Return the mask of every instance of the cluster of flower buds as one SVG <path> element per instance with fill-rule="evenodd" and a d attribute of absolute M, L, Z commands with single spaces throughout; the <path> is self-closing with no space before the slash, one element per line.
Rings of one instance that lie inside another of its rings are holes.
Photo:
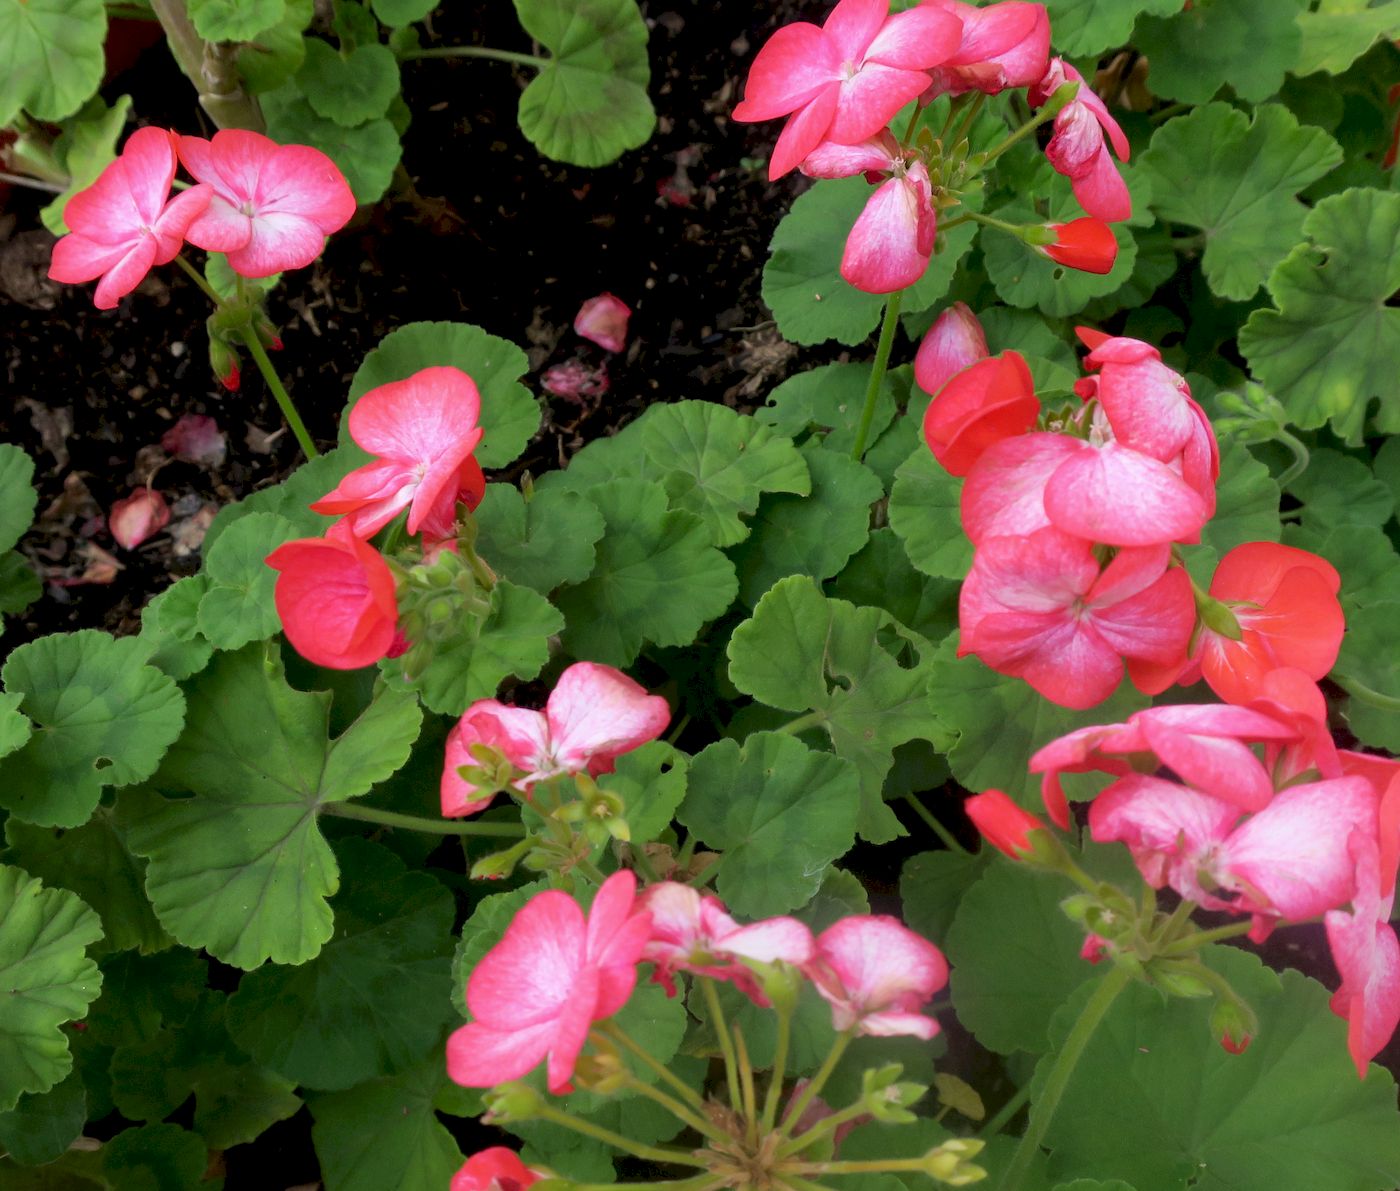
<path fill-rule="evenodd" d="M 1073 66 L 1049 57 L 1050 23 L 1045 6 L 1023 0 L 1005 0 L 982 7 L 956 0 L 931 0 L 891 15 L 888 0 L 840 0 L 821 28 L 803 21 L 781 27 L 756 56 L 734 119 L 753 122 L 788 116 L 769 163 L 774 180 L 795 168 L 816 179 L 864 175 L 876 188 L 848 238 L 840 272 L 849 284 L 871 293 L 891 293 L 913 284 L 924 274 L 935 246 L 938 212 L 958 203 L 958 190 L 999 151 L 968 156 L 966 143 L 945 145 L 928 135 L 898 141 L 887 126 L 913 100 L 924 106 L 938 96 L 995 95 L 1009 88 L 1027 88 L 1030 106 L 1044 109 L 1035 123 L 1053 116 L 1056 124 L 1046 152 L 1054 170 L 1070 178 L 1074 194 L 1091 218 L 1060 224 L 1006 229 L 1065 266 L 1106 274 L 1116 258 L 1117 242 L 1104 221 L 1120 221 L 1132 214 L 1128 191 L 1104 143 L 1105 135 L 1120 159 L 1127 160 L 1130 149 L 1122 131 Z"/>
<path fill-rule="evenodd" d="M 428 627 L 417 623 L 401 626 L 398 593 L 401 575 L 367 540 L 403 513 L 408 535 L 421 534 L 426 585 L 438 578 L 431 570 L 433 559 L 456 550 L 458 504 L 474 509 L 484 496 L 485 478 L 473 452 L 481 437 L 479 392 L 470 377 L 454 367 L 432 367 L 365 393 L 350 411 L 350 437 L 376 459 L 346 475 L 336 488 L 310 506 L 317 512 L 341 516 L 323 537 L 286 542 L 268 555 L 267 564 L 280 572 L 273 595 L 287 637 L 300 654 L 319 666 L 352 670 L 401 653 Z"/>

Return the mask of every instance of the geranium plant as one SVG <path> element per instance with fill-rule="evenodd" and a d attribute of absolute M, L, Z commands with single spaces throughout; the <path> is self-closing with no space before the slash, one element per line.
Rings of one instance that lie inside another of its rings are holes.
<path fill-rule="evenodd" d="M 1233 50 L 1231 5 L 840 0 L 820 18 L 768 27 L 726 103 L 795 198 L 777 223 L 761 283 L 776 333 L 792 345 L 845 344 L 856 357 L 801 365 L 749 405 L 670 393 L 537 475 L 517 463 L 542 424 L 541 391 L 569 405 L 608 400 L 606 363 L 554 364 L 464 320 L 404 323 L 359 360 L 337 423 L 299 412 L 267 353 L 282 341 L 269 310 L 276 274 L 308 268 L 367 200 L 353 133 L 402 102 L 376 66 L 432 57 L 497 57 L 540 72 L 519 97 L 521 128 L 547 152 L 593 166 L 647 136 L 645 33 L 633 5 L 516 6 L 549 58 L 471 46 L 424 47 L 401 29 L 429 13 L 416 3 L 336 4 L 333 49 L 294 7 L 155 3 L 167 31 L 191 24 L 205 70 L 236 66 L 244 91 L 203 94 L 211 116 L 262 95 L 267 131 L 141 128 L 64 208 L 49 277 L 95 287 L 95 308 L 129 312 L 149 271 L 173 262 L 216 306 L 207 326 L 215 376 L 233 390 L 248 352 L 302 450 L 290 475 L 222 507 L 202 538 L 202 564 L 145 603 L 139 632 L 47 634 L 14 647 L 0 671 L 0 1175 L 20 1186 L 216 1186 L 233 1154 L 309 1110 L 309 1141 L 327 1191 L 635 1186 L 691 1191 L 950 1186 L 1097 1191 L 1194 1187 L 1386 1191 L 1400 1183 L 1400 1112 L 1386 1050 L 1400 1025 L 1400 943 L 1391 922 L 1400 849 L 1395 507 L 1400 217 L 1385 137 L 1358 149 L 1344 117 L 1318 128 L 1334 77 L 1377 104 L 1376 62 L 1396 63 L 1387 8 L 1254 13 L 1260 44 Z M 20 542 L 38 504 L 29 456 L 0 446 L 0 612 L 21 613 L 42 590 Z M 606 291 L 579 307 L 572 332 L 615 360 L 634 350 L 645 313 Z M 171 522 L 149 475 L 106 519 L 117 546 L 134 552 Z M 226 447 L 210 425 L 181 419 L 163 450 L 206 461 Z M 274 23 L 305 56 L 272 87 L 256 82 Z M 307 111 L 348 131 L 344 139 L 293 136 Z M 320 403 L 328 381 L 303 375 L 295 388 Z"/>

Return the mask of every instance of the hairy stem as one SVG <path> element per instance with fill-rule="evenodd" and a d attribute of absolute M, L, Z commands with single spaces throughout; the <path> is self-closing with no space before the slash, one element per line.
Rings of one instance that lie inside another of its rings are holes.
<path fill-rule="evenodd" d="M 376 808 L 350 802 L 337 802 L 323 805 L 320 811 L 330 815 L 439 835 L 503 837 L 507 838 L 524 837 L 527 831 L 522 824 L 469 822 L 430 819 Z"/>
<path fill-rule="evenodd" d="M 737 1064 L 732 1040 L 725 1015 L 716 990 L 714 981 L 701 976 L 705 1000 L 724 1060 L 731 1108 L 737 1113 L 742 1107 Z"/>

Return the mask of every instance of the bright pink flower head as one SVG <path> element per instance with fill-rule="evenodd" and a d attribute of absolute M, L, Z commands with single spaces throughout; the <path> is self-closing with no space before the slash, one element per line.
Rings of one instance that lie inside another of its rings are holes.
<path fill-rule="evenodd" d="M 572 897 L 554 889 L 535 895 L 517 914 L 502 938 L 475 966 L 467 986 L 466 1002 L 473 1020 L 453 1033 L 447 1044 L 448 1075 L 456 1082 L 469 1087 L 488 1087 L 521 1077 L 547 1058 L 547 1087 L 555 1094 L 566 1091 L 592 1022 L 614 1015 L 629 999 L 636 982 L 636 968 L 652 927 L 649 913 L 634 911 L 636 880 L 626 869 L 610 876 L 598 891 L 587 918 Z"/>
<path fill-rule="evenodd" d="M 1055 116 L 1053 134 L 1045 153 L 1055 171 L 1069 178 L 1075 197 L 1090 216 L 1109 222 L 1123 221 L 1131 216 L 1131 197 L 1103 141 L 1106 135 L 1120 161 L 1128 161 L 1130 154 L 1130 144 L 1102 101 L 1074 67 L 1057 58 L 1051 61 L 1043 78 L 1028 93 L 1032 107 L 1040 107 L 1066 81 L 1078 82 L 1080 86 L 1076 97 Z"/>
<path fill-rule="evenodd" d="M 397 620 L 395 581 L 386 561 L 373 548 L 356 538 L 342 522 L 333 527 L 324 538 L 286 542 L 267 557 L 267 564 L 280 572 L 273 596 L 286 636 L 299 654 L 314 664 L 333 669 L 359 669 L 385 657 L 394 642 Z"/>
<path fill-rule="evenodd" d="M 1196 617 L 1188 578 L 1182 567 L 1168 567 L 1169 549 L 1162 547 L 1124 548 L 1102 572 L 1091 543 L 1047 527 L 1024 537 L 994 537 L 981 542 L 960 595 L 960 657 L 972 652 L 995 671 L 1022 678 L 1053 703 L 1077 709 L 1089 708 L 1111 695 L 1123 676 L 1123 657 L 1158 658 L 1164 663 L 1184 655 Z"/>
<path fill-rule="evenodd" d="M 1009 350 L 996 357 L 980 360 L 959 372 L 943 385 L 927 408 L 922 423 L 923 438 L 940 464 L 953 476 L 967 476 L 988 448 L 1004 439 L 1024 435 L 1034 424 L 1041 411 L 1029 369 L 1021 355 Z"/>
<path fill-rule="evenodd" d="M 407 532 L 424 529 L 436 537 L 445 536 L 455 519 L 456 505 L 464 493 L 469 507 L 479 503 L 486 483 L 472 452 L 483 434 L 478 424 L 480 396 L 472 379 L 455 367 L 439 366 L 424 369 L 405 380 L 387 383 L 364 394 L 348 414 L 351 439 L 379 459 L 349 473 L 336 488 L 311 506 L 316 512 L 344 516 L 354 533 L 363 539 L 372 535 L 408 507 Z"/>
<path fill-rule="evenodd" d="M 674 972 L 681 970 L 732 982 L 760 1007 L 769 1004 L 753 971 L 741 961 L 748 960 L 764 963 L 784 962 L 800 968 L 811 962 L 814 944 L 810 930 L 796 919 L 781 916 L 742 927 L 728 915 L 719 899 L 683 884 L 666 881 L 649 886 L 638 898 L 638 907 L 652 915 L 652 932 L 641 959 L 655 964 L 654 979 L 675 996 Z"/>
<path fill-rule="evenodd" d="M 966 799 L 964 805 L 966 812 L 985 840 L 1012 860 L 1022 860 L 1033 851 L 1029 832 L 1047 829 L 1045 824 L 1035 816 L 1024 810 L 1002 791 L 991 789 Z"/>
<path fill-rule="evenodd" d="M 816 937 L 816 955 L 808 971 L 818 991 L 832 1007 L 834 1028 L 840 1031 L 854 1029 L 858 1034 L 877 1036 L 910 1035 L 927 1040 L 939 1032 L 937 1021 L 918 1012 L 948 980 L 948 964 L 938 948 L 890 916 L 862 915 L 843 918 Z"/>
<path fill-rule="evenodd" d="M 575 333 L 610 352 L 617 353 L 623 351 L 626 345 L 628 324 L 632 311 L 627 305 L 610 293 L 605 292 L 585 301 L 574 319 L 573 328 Z"/>
<path fill-rule="evenodd" d="M 962 39 L 962 23 L 954 15 L 925 6 L 890 16 L 888 0 L 840 0 L 821 28 L 802 21 L 781 27 L 757 54 L 745 86 L 745 97 L 732 114 L 737 121 L 753 122 L 791 115 L 776 144 L 768 172 L 774 180 L 799 165 L 824 140 L 853 145 L 876 136 L 899 110 L 926 90 L 931 82 L 926 71 L 954 55 Z"/>
<path fill-rule="evenodd" d="M 934 72 L 934 92 L 960 94 L 974 89 L 993 95 L 1009 87 L 1027 87 L 1043 78 L 1048 65 L 1051 28 L 1045 6 L 1020 0 L 1007 0 L 981 7 L 955 0 L 921 0 L 924 5 L 933 6 L 958 17 L 963 22 L 963 36 L 957 52 Z"/>
<path fill-rule="evenodd" d="M 542 1177 L 539 1173 L 525 1166 L 516 1152 L 505 1147 L 492 1147 L 472 1155 L 453 1177 L 448 1191 L 523 1191 Z"/>
<path fill-rule="evenodd" d="M 929 176 L 924 162 L 918 161 L 896 166 L 893 175 L 880 184 L 865 206 L 847 238 L 840 268 L 842 278 L 854 287 L 868 293 L 885 294 L 911 286 L 924 275 L 933 251 L 936 233 L 936 219 Z"/>
<path fill-rule="evenodd" d="M 163 496 L 157 491 L 148 487 L 137 488 L 130 496 L 114 503 L 108 516 L 108 527 L 114 539 L 123 549 L 132 550 L 165 527 L 170 522 L 171 512 Z"/>
<path fill-rule="evenodd" d="M 1117 239 L 1109 226 L 1097 219 L 1086 217 L 1064 223 L 1045 225 L 1057 236 L 1052 244 L 1035 246 L 1035 250 L 1059 264 L 1078 270 L 1101 275 L 1107 275 L 1115 265 L 1118 249 Z"/>
<path fill-rule="evenodd" d="M 665 698 L 650 695 L 638 683 L 614 668 L 590 662 L 578 662 L 563 670 L 543 712 L 505 705 L 493 699 L 473 703 L 449 737 L 441 793 L 444 815 L 471 814 L 486 804 L 475 797 L 475 787 L 457 775 L 458 766 L 475 764 L 467 752 L 472 744 L 483 743 L 501 752 L 520 773 L 513 786 L 526 795 L 535 783 L 563 773 L 588 772 L 594 776 L 613 771 L 616 757 L 660 736 L 670 721 L 670 708 Z"/>
<path fill-rule="evenodd" d="M 211 140 L 188 136 L 179 137 L 179 156 L 190 173 L 214 193 L 203 213 L 190 224 L 186 235 L 190 242 L 208 251 L 225 253 L 234 272 L 253 279 L 308 265 L 322 253 L 325 237 L 345 226 L 357 207 L 347 182 L 333 161 L 321 151 L 304 145 L 281 145 L 256 132 L 230 129 L 217 132 Z"/>
<path fill-rule="evenodd" d="M 150 126 L 132 133 L 119 157 L 106 168 L 92 185 L 72 197 L 64 208 L 64 219 L 71 231 L 55 244 L 48 277 L 63 283 L 79 283 L 102 277 L 93 297 L 97 309 L 111 309 L 138 285 L 153 265 L 169 263 L 178 254 L 191 222 L 201 215 L 212 198 L 208 187 L 196 186 L 167 202 L 176 170 L 176 134 Z"/>
<path fill-rule="evenodd" d="M 915 358 L 914 371 L 916 382 L 929 395 L 936 395 L 953 376 L 990 355 L 985 333 L 977 317 L 965 303 L 959 301 L 944 310 L 935 320 L 921 342 Z"/>

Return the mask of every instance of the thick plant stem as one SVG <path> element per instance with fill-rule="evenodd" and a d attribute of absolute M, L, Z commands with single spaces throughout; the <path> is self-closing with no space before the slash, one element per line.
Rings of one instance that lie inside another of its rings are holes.
<path fill-rule="evenodd" d="M 725 1141 L 725 1136 L 717 1130 L 699 1114 L 688 1108 L 677 1099 L 658 1088 L 638 1079 L 630 1079 L 626 1085 L 631 1090 L 659 1104 L 679 1120 L 684 1122 L 703 1136 L 718 1141 Z"/>
<path fill-rule="evenodd" d="M 741 1097 L 737 1063 L 727 1022 L 713 981 L 702 977 L 701 981 L 707 1006 L 725 1063 L 727 1084 L 731 1107 L 737 1114 L 741 1109 Z"/>
<path fill-rule="evenodd" d="M 307 459 L 317 458 L 319 453 L 298 413 L 290 396 L 283 385 L 254 328 L 246 323 L 238 332 L 277 402 L 282 413 Z"/>
<path fill-rule="evenodd" d="M 469 822 L 429 819 L 348 802 L 327 803 L 320 808 L 322 813 L 394 827 L 399 827 L 428 834 L 444 835 L 505 837 L 510 838 L 526 836 L 526 830 L 522 824 Z"/>
<path fill-rule="evenodd" d="M 1251 929 L 1252 923 L 1245 921 L 1194 933 L 1166 944 L 1162 948 L 1159 954 L 1166 958 L 1179 958 L 1210 944 L 1245 935 Z"/>
<path fill-rule="evenodd" d="M 541 69 L 548 65 L 549 60 L 537 56 L 485 47 L 469 46 L 455 46 L 415 50 L 400 55 L 400 61 L 406 61 L 419 59 L 450 58 L 459 57 L 489 59 Z"/>
<path fill-rule="evenodd" d="M 1039 1097 L 1032 1105 L 1028 1127 L 1000 1184 L 999 1191 L 1017 1191 L 1040 1147 L 1077 1064 L 1093 1035 L 1116 1000 L 1132 980 L 1132 972 L 1125 966 L 1115 965 L 1105 976 L 1088 1000 L 1055 1059 Z"/>
<path fill-rule="evenodd" d="M 852 450 L 852 458 L 860 462 L 865 452 L 879 394 L 887 369 L 901 302 L 904 290 L 898 290 L 891 294 L 886 301 L 884 319 L 855 441 Z"/>
<path fill-rule="evenodd" d="M 198 34 L 188 14 L 185 0 L 151 0 L 151 8 L 165 32 L 167 43 L 178 65 L 197 90 L 201 107 L 220 129 L 234 128 L 265 132 L 265 123 L 256 101 L 244 89 L 236 65 L 234 44 L 216 45 L 205 42 Z"/>
<path fill-rule="evenodd" d="M 774 729 L 776 732 L 795 735 L 814 727 L 818 727 L 826 722 L 827 714 L 820 710 L 815 710 L 796 718 Z"/>
<path fill-rule="evenodd" d="M 1031 1094 L 1031 1082 L 1027 1081 L 978 1132 L 977 1137 L 983 1139 L 995 1136 L 1021 1109 L 1029 1099 Z"/>

